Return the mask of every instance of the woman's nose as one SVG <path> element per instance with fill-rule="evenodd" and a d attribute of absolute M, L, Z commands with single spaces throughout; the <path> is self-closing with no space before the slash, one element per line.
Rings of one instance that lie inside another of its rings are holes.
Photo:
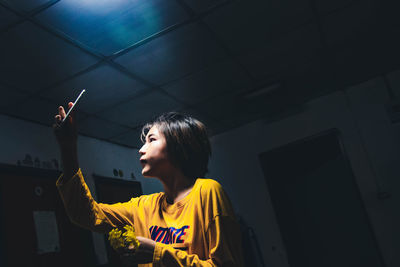
<path fill-rule="evenodd" d="M 145 145 L 147 144 L 145 144 L 140 148 L 139 153 L 140 154 L 142 155 L 145 154 Z"/>

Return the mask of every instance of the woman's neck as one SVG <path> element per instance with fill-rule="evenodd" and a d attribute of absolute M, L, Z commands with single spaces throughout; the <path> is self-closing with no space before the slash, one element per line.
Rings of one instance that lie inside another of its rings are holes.
<path fill-rule="evenodd" d="M 163 184 L 164 188 L 164 191 L 167 198 L 167 202 L 171 204 L 178 202 L 191 192 L 192 189 L 194 185 L 195 181 L 190 179 L 185 176 L 180 172 L 178 172 L 173 175 L 165 177 L 162 178 L 164 179 L 160 179 Z"/>

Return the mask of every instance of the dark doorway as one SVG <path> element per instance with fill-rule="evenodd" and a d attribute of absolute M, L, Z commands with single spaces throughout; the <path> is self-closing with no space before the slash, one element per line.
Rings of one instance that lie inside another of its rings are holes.
<path fill-rule="evenodd" d="M 366 213 L 349 163 L 340 140 L 339 130 L 330 130 L 319 135 L 304 139 L 264 153 L 259 156 L 281 232 L 288 256 L 290 267 L 383 267 L 384 264 Z"/>

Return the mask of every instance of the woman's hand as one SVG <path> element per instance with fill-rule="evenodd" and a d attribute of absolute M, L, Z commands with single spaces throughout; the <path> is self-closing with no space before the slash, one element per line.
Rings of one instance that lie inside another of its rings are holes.
<path fill-rule="evenodd" d="M 120 251 L 121 259 L 122 263 L 127 266 L 133 265 L 136 264 L 140 264 L 151 263 L 153 260 L 153 256 L 156 243 L 156 242 L 150 239 L 144 237 L 138 236 L 137 237 L 138 241 L 139 239 L 140 245 L 136 250 L 132 247 L 126 248 L 124 250 Z"/>
<path fill-rule="evenodd" d="M 58 109 L 58 113 L 55 117 L 55 122 L 53 125 L 53 129 L 58 143 L 61 149 L 69 149 L 72 147 L 76 146 L 77 140 L 77 129 L 74 110 L 72 111 L 67 119 L 62 123 L 63 119 L 66 117 L 66 113 L 63 107 L 61 105 Z M 69 102 L 67 107 L 71 108 L 74 104 L 71 102 Z"/>
<path fill-rule="evenodd" d="M 64 173 L 67 179 L 71 178 L 75 174 L 79 168 L 77 153 L 77 132 L 76 119 L 74 111 L 70 113 L 68 118 L 62 123 L 63 119 L 66 117 L 66 113 L 63 107 L 61 105 L 58 109 L 58 113 L 55 117 L 55 122 L 53 125 L 53 130 L 60 148 L 61 154 L 61 158 L 63 163 Z M 69 102 L 68 105 L 69 109 L 73 106 L 73 102 Z"/>

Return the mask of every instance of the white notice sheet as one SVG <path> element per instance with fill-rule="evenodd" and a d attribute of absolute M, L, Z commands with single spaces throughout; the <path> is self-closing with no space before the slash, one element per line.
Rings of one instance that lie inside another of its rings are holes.
<path fill-rule="evenodd" d="M 57 224 L 56 217 L 54 211 L 33 211 L 33 216 L 35 227 L 37 239 L 37 254 L 43 254 L 51 252 L 58 252 L 60 249 L 58 229 Z"/>

